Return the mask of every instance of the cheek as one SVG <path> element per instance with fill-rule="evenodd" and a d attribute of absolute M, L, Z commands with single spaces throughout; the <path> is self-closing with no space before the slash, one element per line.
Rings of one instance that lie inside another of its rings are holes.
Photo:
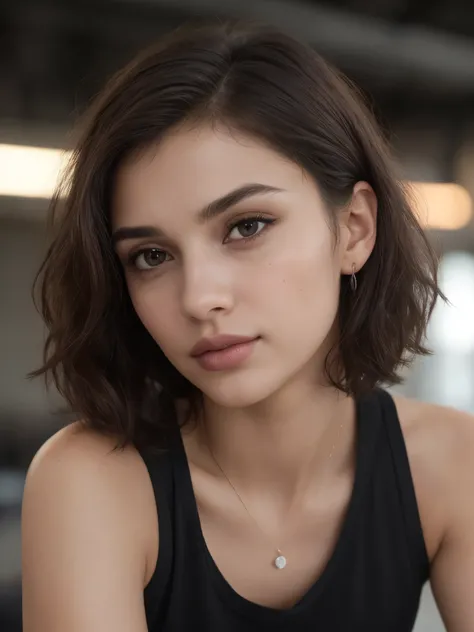
<path fill-rule="evenodd" d="M 339 273 L 331 246 L 325 243 L 317 244 L 312 243 L 302 247 L 283 251 L 277 256 L 272 257 L 261 270 L 261 274 L 256 279 L 255 294 L 271 310 L 276 310 L 281 313 L 292 313 L 294 318 L 310 311 L 313 318 L 327 308 L 332 312 L 337 307 L 339 292 Z"/>
<path fill-rule="evenodd" d="M 268 333 L 287 357 L 303 360 L 315 353 L 331 333 L 337 313 L 339 300 L 339 274 L 331 245 L 311 243 L 307 248 L 292 249 L 273 259 L 265 267 L 265 273 L 259 278 L 254 297 L 258 303 L 260 312 L 264 314 L 265 322 L 259 321 L 263 329 L 268 326 Z"/>

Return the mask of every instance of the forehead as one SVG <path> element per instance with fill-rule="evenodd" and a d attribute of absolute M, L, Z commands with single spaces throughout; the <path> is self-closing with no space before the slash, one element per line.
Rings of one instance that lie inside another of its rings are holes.
<path fill-rule="evenodd" d="M 184 128 L 171 132 L 157 144 L 124 162 L 120 167 L 116 176 L 113 200 L 113 223 L 129 223 L 133 216 L 134 222 L 149 221 L 152 215 L 158 220 L 177 211 L 193 213 L 213 200 L 244 184 L 258 182 L 292 191 L 304 185 L 306 179 L 301 167 L 257 140 L 233 131 L 202 126 L 190 128 Z"/>

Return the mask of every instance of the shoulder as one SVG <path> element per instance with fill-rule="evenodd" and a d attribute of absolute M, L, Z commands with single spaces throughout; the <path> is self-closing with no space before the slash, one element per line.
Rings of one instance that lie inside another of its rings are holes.
<path fill-rule="evenodd" d="M 468 413 L 448 407 L 414 400 L 396 395 L 393 397 L 398 413 L 402 429 L 409 452 L 413 459 L 421 459 L 425 461 L 427 466 L 432 466 L 448 484 L 451 478 L 456 475 L 459 470 L 469 465 L 474 451 L 474 416 Z M 443 472 L 443 465 L 447 468 Z"/>
<path fill-rule="evenodd" d="M 26 537 L 29 528 L 42 528 L 45 543 L 62 535 L 54 525 L 62 525 L 71 537 L 80 539 L 90 530 L 98 543 L 101 539 L 100 532 L 119 550 L 143 567 L 144 576 L 148 574 L 149 556 L 154 544 L 154 536 L 157 531 L 157 519 L 153 491 L 145 464 L 133 445 L 118 450 L 114 439 L 75 422 L 59 431 L 43 444 L 34 457 L 27 472 L 23 502 L 23 526 Z M 93 541 L 86 536 L 83 540 L 85 546 Z M 79 541 L 71 541 L 71 546 L 80 546 Z"/>
<path fill-rule="evenodd" d="M 414 400 L 395 395 L 393 397 L 398 413 L 408 455 L 427 547 L 430 559 L 434 558 L 447 532 L 456 518 L 460 504 L 473 502 L 470 499 L 474 482 L 474 416 L 452 408 Z"/>
<path fill-rule="evenodd" d="M 43 444 L 35 455 L 29 467 L 27 475 L 27 481 L 41 477 L 62 474 L 72 477 L 76 475 L 85 476 L 101 472 L 101 479 L 106 480 L 110 483 L 117 482 L 120 475 L 128 469 L 136 469 L 140 459 L 135 449 L 129 446 L 122 450 L 116 449 L 117 441 L 113 438 L 100 433 L 86 426 L 80 422 L 75 422 L 58 431 Z"/>
<path fill-rule="evenodd" d="M 28 469 L 26 480 L 25 493 L 34 490 L 50 497 L 56 492 L 60 493 L 62 487 L 69 489 L 77 487 L 83 490 L 82 497 L 86 494 L 90 498 L 104 494 L 118 502 L 140 502 L 140 491 L 146 478 L 146 467 L 135 448 L 131 446 L 121 449 L 116 449 L 117 443 L 114 438 L 102 434 L 85 426 L 79 422 L 75 422 L 62 429 L 42 445 L 34 457 Z"/>

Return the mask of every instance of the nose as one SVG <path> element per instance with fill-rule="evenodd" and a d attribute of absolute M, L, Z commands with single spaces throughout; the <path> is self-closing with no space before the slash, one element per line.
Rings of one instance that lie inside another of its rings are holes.
<path fill-rule="evenodd" d="M 216 312 L 226 312 L 231 310 L 234 304 L 232 274 L 229 266 L 225 262 L 209 256 L 200 256 L 199 260 L 195 258 L 183 266 L 182 308 L 186 316 L 199 320 L 206 320 L 212 314 Z"/>

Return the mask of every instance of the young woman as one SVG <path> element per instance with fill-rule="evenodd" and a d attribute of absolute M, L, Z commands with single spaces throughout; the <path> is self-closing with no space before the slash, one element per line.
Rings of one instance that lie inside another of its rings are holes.
<path fill-rule="evenodd" d="M 436 260 L 410 206 L 375 122 L 352 86 L 308 47 L 266 26 L 222 23 L 179 30 L 117 74 L 93 106 L 74 155 L 64 210 L 56 214 L 56 232 L 42 269 L 42 310 L 49 330 L 44 367 L 81 420 L 64 428 L 40 449 L 28 472 L 23 508 L 24 632 L 151 632 L 296 630 L 406 632 L 413 628 L 422 587 L 429 577 L 449 632 L 474 631 L 474 470 L 474 425 L 471 417 L 455 411 L 390 396 L 380 385 L 399 382 L 398 372 L 414 355 L 426 353 L 422 339 L 437 295 Z"/>

